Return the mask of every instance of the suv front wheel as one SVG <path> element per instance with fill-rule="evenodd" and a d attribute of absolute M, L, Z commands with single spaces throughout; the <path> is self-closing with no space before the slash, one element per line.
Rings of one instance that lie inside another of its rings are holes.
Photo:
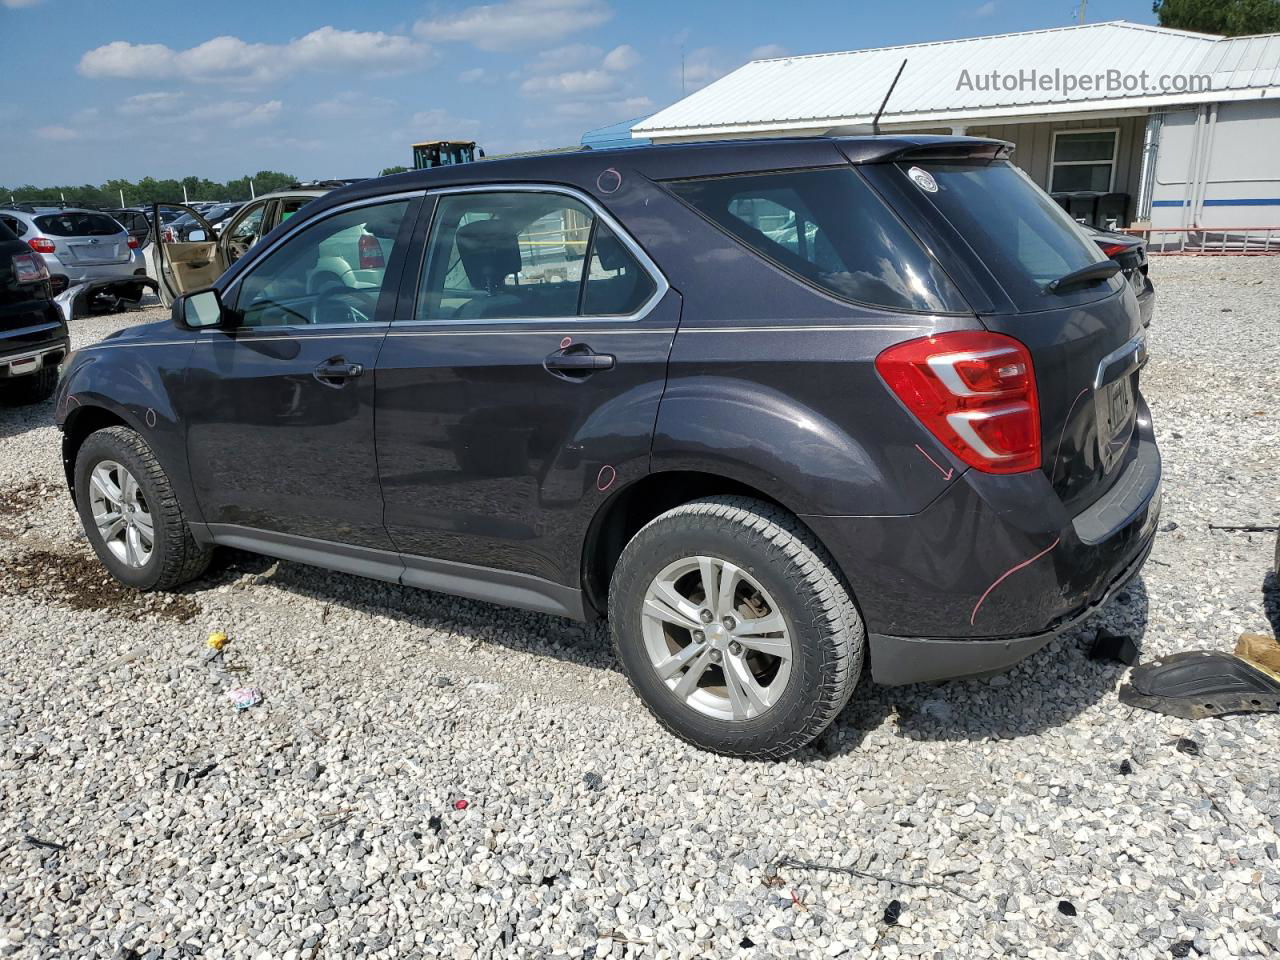
<path fill-rule="evenodd" d="M 118 582 L 142 590 L 169 589 L 199 576 L 207 568 L 212 551 L 196 543 L 168 478 L 147 442 L 136 432 L 125 427 L 110 427 L 89 435 L 77 454 L 74 474 L 77 509 L 88 538 L 101 562 Z"/>
<path fill-rule="evenodd" d="M 661 723 L 678 736 L 702 748 L 729 755 L 760 759 L 784 757 L 812 741 L 832 722 L 849 699 L 861 672 L 865 642 L 863 623 L 822 547 L 795 517 L 769 504 L 743 497 L 715 497 L 691 502 L 661 515 L 640 530 L 624 550 L 611 581 L 609 611 L 617 652 L 632 686 Z"/>

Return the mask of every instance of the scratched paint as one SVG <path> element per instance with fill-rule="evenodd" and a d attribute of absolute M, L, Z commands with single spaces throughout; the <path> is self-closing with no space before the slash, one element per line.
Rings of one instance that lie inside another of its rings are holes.
<path fill-rule="evenodd" d="M 1059 535 L 1047 548 L 1028 559 L 1012 567 L 996 579 L 987 589 L 978 600 L 973 609 L 970 620 L 971 626 L 975 624 L 977 614 L 980 608 L 991 593 L 1006 579 L 1014 573 L 1030 565 L 1046 555 L 1059 545 L 1061 539 Z"/>
<path fill-rule="evenodd" d="M 613 466 L 606 464 L 600 468 L 597 478 L 597 487 L 598 491 L 603 492 L 607 491 L 614 483 L 617 475 L 616 470 Z"/>
<path fill-rule="evenodd" d="M 914 444 L 915 448 L 937 469 L 945 481 L 949 481 L 954 474 L 954 468 L 944 470 L 941 465 L 936 462 L 919 444 Z"/>
<path fill-rule="evenodd" d="M 1062 444 L 1064 440 L 1066 430 L 1069 426 L 1071 417 L 1078 402 L 1082 398 L 1089 392 L 1089 388 L 1085 387 L 1076 397 L 1073 401 L 1070 407 L 1061 432 L 1053 463 L 1053 472 L 1055 472 L 1060 454 Z"/>

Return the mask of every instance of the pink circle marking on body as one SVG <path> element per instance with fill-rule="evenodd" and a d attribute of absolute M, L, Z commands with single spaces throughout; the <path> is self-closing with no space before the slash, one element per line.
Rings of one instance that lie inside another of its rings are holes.
<path fill-rule="evenodd" d="M 601 467 L 597 477 L 597 488 L 601 493 L 610 488 L 615 481 L 617 474 L 616 469 L 612 466 L 607 464 Z"/>

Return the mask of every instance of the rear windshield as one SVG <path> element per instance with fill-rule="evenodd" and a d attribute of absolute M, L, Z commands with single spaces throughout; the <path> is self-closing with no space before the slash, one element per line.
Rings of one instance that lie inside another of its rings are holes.
<path fill-rule="evenodd" d="M 100 236 L 109 236 L 123 232 L 123 228 L 111 217 L 98 213 L 86 213 L 68 212 L 64 213 L 37 216 L 34 220 L 36 226 L 45 234 L 63 237 Z"/>
<path fill-rule="evenodd" d="M 1043 309 L 1048 305 L 1044 288 L 1048 282 L 1107 258 L 1087 239 L 1067 213 L 1009 161 L 956 162 L 900 165 L 914 183 L 964 237 L 1020 309 Z M 1105 281 L 1091 288 L 1097 296 L 1106 296 L 1111 290 Z M 937 189 L 928 191 L 929 179 L 912 173 L 912 169 L 927 171 Z"/>
<path fill-rule="evenodd" d="M 929 312 L 967 312 L 967 305 L 948 277 L 915 238 L 852 168 L 767 173 L 668 183 L 675 194 L 741 242 L 784 269 L 828 293 L 844 300 L 902 310 Z"/>

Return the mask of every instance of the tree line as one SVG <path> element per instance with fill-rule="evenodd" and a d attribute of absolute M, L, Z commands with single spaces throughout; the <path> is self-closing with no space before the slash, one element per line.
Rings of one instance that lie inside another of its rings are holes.
<path fill-rule="evenodd" d="M 125 207 L 155 203 L 182 202 L 185 195 L 189 201 L 240 201 L 275 190 L 283 189 L 298 181 L 294 175 L 264 169 L 252 175 L 221 182 L 193 176 L 180 179 L 159 179 L 147 176 L 140 180 L 112 179 L 100 185 L 91 184 L 38 187 L 32 185 L 0 186 L 0 203 L 55 204 L 61 202 L 99 207 L 120 207 L 122 191 Z"/>

